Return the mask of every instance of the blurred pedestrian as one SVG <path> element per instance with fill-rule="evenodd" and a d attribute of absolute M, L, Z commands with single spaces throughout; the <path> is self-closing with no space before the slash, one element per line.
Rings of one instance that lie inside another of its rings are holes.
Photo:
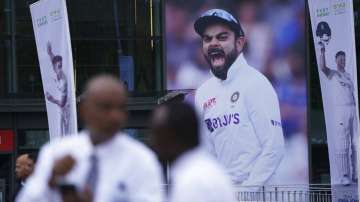
<path fill-rule="evenodd" d="M 199 147 L 199 129 L 198 122 L 195 111 L 190 105 L 182 103 L 174 103 L 170 104 L 162 105 L 155 110 L 153 114 L 151 123 L 152 129 L 152 140 L 154 148 L 158 155 L 160 160 L 169 162 L 171 166 L 170 173 L 171 177 L 170 181 L 169 198 L 169 202 L 188 202 L 192 201 L 201 202 L 229 202 L 234 201 L 234 193 L 232 189 L 231 181 L 222 168 L 213 157 Z"/>
<path fill-rule="evenodd" d="M 18 181 L 15 188 L 15 197 L 17 194 L 22 188 L 25 184 L 27 179 L 32 173 L 33 172 L 36 160 L 36 156 L 33 154 L 26 153 L 19 156 L 16 160 L 16 167 L 15 171 L 16 177 Z"/>
<path fill-rule="evenodd" d="M 80 105 L 80 114 L 85 126 L 85 130 L 74 136 L 68 136 L 50 143 L 42 148 L 37 166 L 34 173 L 17 199 L 18 202 L 60 201 L 85 202 L 91 201 L 98 202 L 111 202 L 115 201 L 134 202 L 163 202 L 163 196 L 161 187 L 162 183 L 161 167 L 153 153 L 141 143 L 131 138 L 121 131 L 127 121 L 127 96 L 124 86 L 117 78 L 107 75 L 100 75 L 90 80 L 86 86 Z"/>

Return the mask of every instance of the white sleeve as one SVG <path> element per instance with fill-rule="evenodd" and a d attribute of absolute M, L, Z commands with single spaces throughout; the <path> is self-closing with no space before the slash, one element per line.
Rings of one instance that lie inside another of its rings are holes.
<path fill-rule="evenodd" d="M 34 171 L 34 172 L 28 179 L 25 185 L 16 198 L 16 202 L 54 202 L 59 201 L 59 194 L 48 186 L 48 182 L 52 171 L 52 167 L 54 159 L 53 158 L 53 152 L 51 146 L 48 144 L 41 149 Z"/>
<path fill-rule="evenodd" d="M 272 176 L 280 163 L 281 160 L 284 153 L 284 140 L 281 122 L 279 103 L 276 93 L 270 83 L 262 83 L 262 86 L 253 86 L 253 88 L 246 92 L 245 102 L 255 134 L 261 146 L 262 150 L 260 154 L 257 158 L 253 168 L 247 180 L 246 179 L 241 185 L 264 185 L 268 179 Z"/>
<path fill-rule="evenodd" d="M 132 176 L 130 176 L 133 183 L 131 184 L 129 197 L 131 198 L 130 201 L 143 202 L 165 202 L 165 185 L 161 167 L 155 158 L 148 159 L 143 161 L 135 168 Z"/>

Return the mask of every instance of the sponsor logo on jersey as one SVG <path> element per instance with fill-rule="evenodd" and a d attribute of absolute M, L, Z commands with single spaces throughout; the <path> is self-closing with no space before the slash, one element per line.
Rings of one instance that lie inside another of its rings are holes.
<path fill-rule="evenodd" d="M 237 91 L 233 93 L 231 97 L 231 102 L 233 102 L 233 103 L 237 101 L 239 98 L 239 92 Z"/>
<path fill-rule="evenodd" d="M 212 107 L 216 104 L 216 98 L 211 98 L 207 100 L 203 105 L 203 109 L 204 111 Z"/>
<path fill-rule="evenodd" d="M 204 121 L 207 127 L 207 128 L 211 133 L 215 131 L 216 129 L 221 128 L 232 125 L 238 125 L 240 122 L 240 114 L 238 113 L 230 113 L 232 114 L 228 114 L 221 116 L 218 117 L 205 119 Z"/>

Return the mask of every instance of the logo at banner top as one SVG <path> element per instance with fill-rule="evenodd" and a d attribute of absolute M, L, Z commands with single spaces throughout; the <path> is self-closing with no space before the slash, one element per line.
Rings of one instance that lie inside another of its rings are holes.
<path fill-rule="evenodd" d="M 329 7 L 325 7 L 321 8 L 317 8 L 316 11 L 316 16 L 319 18 L 323 17 L 328 16 L 330 15 L 330 11 Z"/>
<path fill-rule="evenodd" d="M 346 1 L 340 0 L 340 1 L 333 4 L 332 7 L 333 13 L 334 15 L 338 15 L 345 14 L 346 12 L 346 8 L 348 7 L 346 3 Z"/>
<path fill-rule="evenodd" d="M 56 9 L 56 10 L 51 11 L 50 14 L 51 21 L 53 22 L 57 21 L 61 19 L 61 14 L 60 9 Z"/>
<path fill-rule="evenodd" d="M 231 97 L 231 102 L 233 102 L 233 103 L 237 101 L 239 98 L 239 92 L 237 91 L 233 93 Z"/>
<path fill-rule="evenodd" d="M 48 23 L 47 18 L 47 16 L 42 16 L 38 18 L 37 17 L 36 22 L 38 27 L 40 27 L 47 24 Z"/>

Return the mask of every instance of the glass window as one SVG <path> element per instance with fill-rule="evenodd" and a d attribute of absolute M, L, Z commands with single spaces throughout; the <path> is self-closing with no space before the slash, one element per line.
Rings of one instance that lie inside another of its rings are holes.
<path fill-rule="evenodd" d="M 18 153 L 27 153 L 36 151 L 44 144 L 49 140 L 49 134 L 48 130 L 19 130 L 18 133 Z"/>
<path fill-rule="evenodd" d="M 0 3 L 0 33 L 4 33 L 5 23 L 6 18 L 5 20 L 5 13 L 6 15 L 5 10 L 5 5 L 4 3 Z"/>
<path fill-rule="evenodd" d="M 7 68 L 6 68 L 9 64 L 9 57 L 7 51 L 10 44 L 10 40 L 6 39 L 3 38 L 2 40 L 0 37 L 0 98 L 4 96 L 6 92 L 7 82 Z M 1 15 L 0 17 L 1 19 Z"/>
<path fill-rule="evenodd" d="M 3 0 L 5 1 L 0 1 L 0 98 L 5 96 L 7 92 L 9 87 L 8 82 L 11 75 L 9 75 L 9 71 L 8 71 L 11 66 L 12 60 L 11 43 L 12 45 L 11 34 L 12 31 L 11 26 L 11 18 L 12 14 L 11 5 L 11 1 L 9 0 Z"/>
<path fill-rule="evenodd" d="M 17 69 L 16 67 L 17 79 L 18 81 L 17 86 L 18 92 L 24 95 L 29 96 L 37 96 L 42 95 L 43 90 L 42 89 L 42 84 L 39 65 L 37 57 L 37 54 L 35 42 L 33 39 L 29 39 L 17 38 L 16 43 L 16 61 Z"/>
<path fill-rule="evenodd" d="M 34 38 L 33 37 L 33 31 L 30 12 L 29 6 L 29 2 L 32 2 L 30 1 L 16 0 L 12 0 L 13 2 L 12 6 L 13 5 L 15 12 L 14 25 L 16 29 L 16 34 L 19 36 L 25 36 Z M 35 43 L 35 42 L 36 41 L 32 42 Z"/>
<path fill-rule="evenodd" d="M 107 72 L 126 79 L 130 91 L 138 93 L 146 93 L 163 90 L 162 81 L 162 44 L 161 27 L 161 1 L 153 0 L 110 0 L 106 1 L 90 0 L 80 0 L 72 1 L 66 0 L 67 4 L 72 44 L 74 68 L 77 92 L 79 94 L 87 80 L 95 74 Z M 0 54 L 0 75 L 8 74 L 9 82 L 0 77 L 0 96 L 6 92 L 33 97 L 42 97 L 42 85 L 36 48 L 29 7 L 29 1 L 17 0 L 5 0 L 0 3 Z M 3 38 L 8 36 L 8 42 Z"/>

